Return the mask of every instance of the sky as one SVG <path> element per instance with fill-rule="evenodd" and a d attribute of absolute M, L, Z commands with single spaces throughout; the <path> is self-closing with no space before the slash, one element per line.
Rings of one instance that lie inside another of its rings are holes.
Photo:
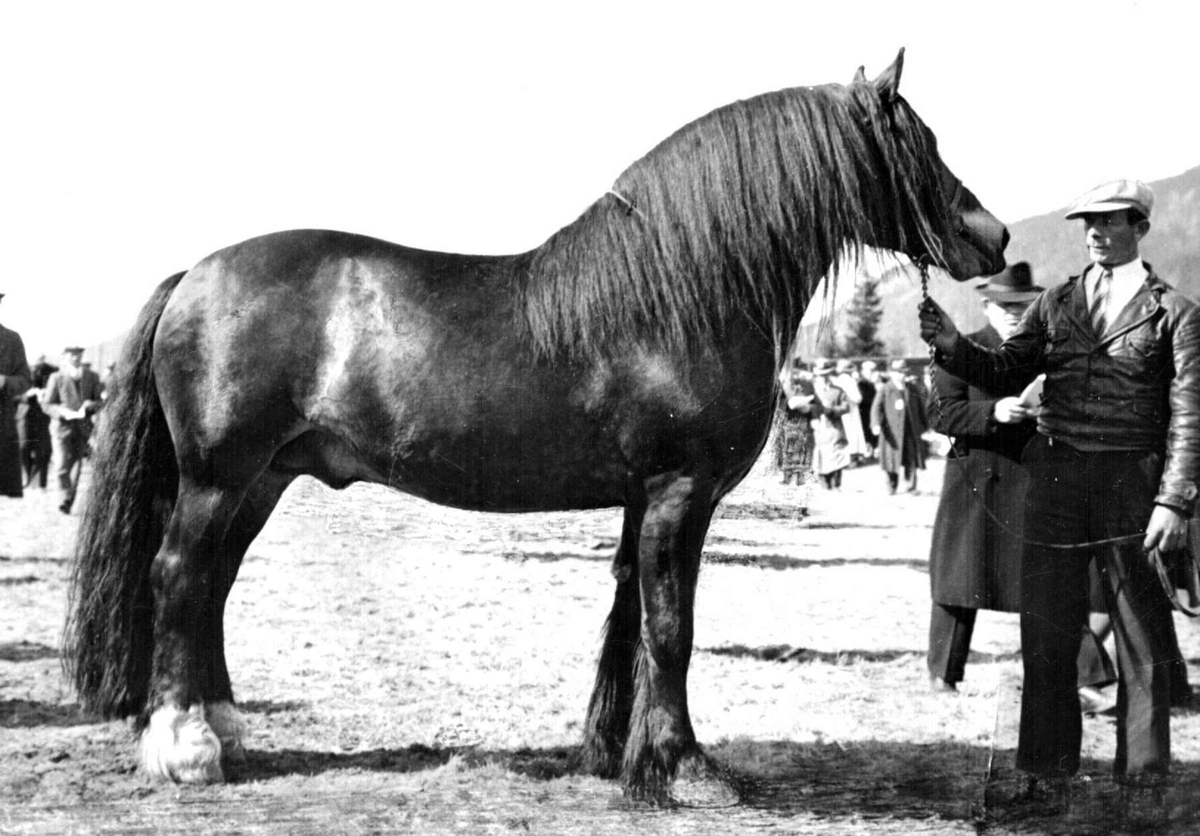
<path fill-rule="evenodd" d="M 0 242 L 2 257 L 0 323 L 23 334 L 28 354 L 56 357 L 65 344 L 94 345 L 126 330 L 158 281 L 225 246 L 269 231 L 306 227 L 344 229 L 430 250 L 510 254 L 535 247 L 605 193 L 624 169 L 674 130 L 726 103 L 780 88 L 849 81 L 860 64 L 873 78 L 906 48 L 900 91 L 936 134 L 943 159 L 991 211 L 1007 223 L 1057 209 L 1098 182 L 1123 176 L 1155 181 L 1200 165 L 1196 35 L 1200 4 L 1170 0 L 1013 0 L 997 3 L 856 0 L 811 2 L 453 2 L 125 2 L 6 3 L 0 22 Z"/>

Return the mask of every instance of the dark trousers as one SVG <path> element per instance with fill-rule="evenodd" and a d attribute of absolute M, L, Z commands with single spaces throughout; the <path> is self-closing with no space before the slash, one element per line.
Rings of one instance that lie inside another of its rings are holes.
<path fill-rule="evenodd" d="M 977 610 L 972 608 L 940 604 L 934 601 L 931 610 L 927 664 L 930 675 L 952 684 L 962 681 L 969 654 L 970 644 L 976 619 Z"/>
<path fill-rule="evenodd" d="M 80 420 L 63 421 L 57 420 L 52 438 L 54 450 L 54 455 L 57 460 L 57 477 L 63 499 L 62 508 L 69 510 L 74 501 L 78 485 L 81 463 L 87 452 L 88 432 L 84 421 Z"/>
<path fill-rule="evenodd" d="M 964 679 L 977 612 L 974 608 L 940 604 L 934 601 L 931 610 L 927 664 L 930 675 L 949 683 L 958 683 Z M 1086 624 L 1082 629 L 1080 650 L 1077 660 L 1077 686 L 1104 687 L 1117 681 L 1116 668 L 1103 645 L 1104 637 L 1095 633 Z M 1185 700 L 1190 693 L 1186 665 L 1178 648 L 1177 639 L 1170 643 L 1170 668 L 1172 676 L 1172 701 Z M 1174 640 L 1174 629 L 1170 633 Z"/>
<path fill-rule="evenodd" d="M 1042 776 L 1067 776 L 1079 771 L 1082 724 L 1077 692 L 1077 662 L 1082 634 L 1089 612 L 1089 563 L 1097 559 L 1105 602 L 1112 620 L 1117 653 L 1118 678 L 1115 774 L 1120 778 L 1164 775 L 1169 769 L 1170 676 L 1167 664 L 1171 609 L 1155 573 L 1142 551 L 1140 537 L 1130 543 L 1086 549 L 1057 549 L 1036 543 L 1070 544 L 1144 532 L 1152 511 L 1162 469 L 1162 455 L 1152 452 L 1083 452 L 1039 435 L 1026 450 L 1024 460 L 1031 477 L 1026 503 L 1025 534 L 1028 541 L 1023 552 L 1021 606 L 1021 637 L 1024 674 L 1017 767 Z"/>

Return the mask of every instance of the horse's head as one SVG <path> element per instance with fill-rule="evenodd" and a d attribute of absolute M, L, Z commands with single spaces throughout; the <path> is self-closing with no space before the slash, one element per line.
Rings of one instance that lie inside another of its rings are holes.
<path fill-rule="evenodd" d="M 893 178 L 899 206 L 907 204 L 911 211 L 903 211 L 898 219 L 898 248 L 915 261 L 923 261 L 943 268 L 959 281 L 999 272 L 1005 265 L 1003 253 L 1010 236 L 1003 223 L 985 209 L 974 195 L 941 160 L 934 135 L 897 91 L 905 54 L 902 48 L 895 61 L 873 81 L 867 81 L 860 66 L 852 84 L 867 86 L 878 96 L 879 107 L 886 116 L 888 131 L 884 141 L 892 144 Z"/>

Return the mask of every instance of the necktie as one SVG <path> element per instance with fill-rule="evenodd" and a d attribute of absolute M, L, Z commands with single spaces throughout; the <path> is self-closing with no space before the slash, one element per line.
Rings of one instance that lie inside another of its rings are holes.
<path fill-rule="evenodd" d="M 1112 275 L 1112 271 L 1104 267 L 1101 271 L 1093 293 L 1093 299 L 1090 311 L 1090 317 L 1096 336 L 1103 334 L 1106 326 L 1106 311 Z"/>

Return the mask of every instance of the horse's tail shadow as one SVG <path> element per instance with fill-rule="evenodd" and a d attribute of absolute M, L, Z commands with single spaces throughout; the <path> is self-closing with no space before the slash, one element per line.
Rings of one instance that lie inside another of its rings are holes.
<path fill-rule="evenodd" d="M 180 272 L 162 282 L 144 307 L 127 338 L 117 368 L 116 391 L 105 405 L 85 509 L 78 531 L 70 583 L 68 616 L 64 633 L 63 662 L 68 679 L 73 681 L 83 708 L 110 718 L 138 714 L 146 701 L 150 682 L 154 611 L 150 582 L 150 567 L 162 541 L 178 490 L 178 474 L 173 445 L 159 399 L 152 367 L 153 343 L 157 326 L 169 298 L 185 274 Z"/>

